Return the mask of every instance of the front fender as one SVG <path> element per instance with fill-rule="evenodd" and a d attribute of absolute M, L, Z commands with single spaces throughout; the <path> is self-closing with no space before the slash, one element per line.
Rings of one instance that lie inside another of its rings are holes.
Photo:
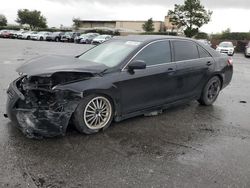
<path fill-rule="evenodd" d="M 85 96 L 92 94 L 100 94 L 108 96 L 111 99 L 115 106 L 116 115 L 120 115 L 120 107 L 119 103 L 120 95 L 121 95 L 117 86 L 110 80 L 112 80 L 111 78 L 103 77 L 93 77 L 87 80 L 84 80 L 68 84 L 60 85 L 55 86 L 53 89 L 56 90 L 67 91 L 65 90 L 75 93 L 81 94 L 82 98 Z"/>

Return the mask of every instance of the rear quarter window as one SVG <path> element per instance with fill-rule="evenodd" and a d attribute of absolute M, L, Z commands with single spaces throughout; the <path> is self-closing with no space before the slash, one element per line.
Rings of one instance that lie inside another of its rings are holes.
<path fill-rule="evenodd" d="M 211 56 L 206 50 L 199 46 L 197 46 L 198 48 L 199 56 L 200 58 L 204 58 L 211 57 Z"/>

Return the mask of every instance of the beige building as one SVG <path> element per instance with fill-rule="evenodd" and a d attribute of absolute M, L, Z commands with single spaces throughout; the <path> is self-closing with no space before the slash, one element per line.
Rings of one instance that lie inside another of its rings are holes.
<path fill-rule="evenodd" d="M 133 21 L 115 20 L 81 20 L 80 23 L 80 30 L 97 29 L 102 29 L 117 30 L 121 32 L 139 33 L 144 31 L 143 30 L 142 28 L 143 24 L 147 21 Z M 169 20 L 170 19 L 166 16 L 164 21 L 153 21 L 154 26 L 155 30 L 154 29 L 155 32 L 164 31 L 165 29 L 170 30 L 174 29 L 174 27 Z"/>

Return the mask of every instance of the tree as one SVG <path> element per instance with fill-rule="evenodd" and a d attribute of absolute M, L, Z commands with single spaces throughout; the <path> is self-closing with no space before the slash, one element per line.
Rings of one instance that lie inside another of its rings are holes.
<path fill-rule="evenodd" d="M 207 33 L 203 32 L 200 32 L 195 35 L 195 39 L 209 39 L 209 35 Z"/>
<path fill-rule="evenodd" d="M 223 34 L 231 33 L 231 29 L 230 28 L 226 28 L 228 29 L 222 31 L 222 35 Z"/>
<path fill-rule="evenodd" d="M 152 32 L 156 29 L 154 29 L 153 19 L 151 18 L 143 24 L 142 27 L 145 32 Z"/>
<path fill-rule="evenodd" d="M 81 25 L 81 19 L 79 18 L 73 18 L 72 21 L 73 21 L 73 25 L 76 31 L 77 30 L 78 30 Z"/>
<path fill-rule="evenodd" d="M 0 26 L 7 26 L 7 21 L 6 17 L 2 14 L 0 14 Z"/>
<path fill-rule="evenodd" d="M 47 21 L 45 17 L 41 15 L 41 12 L 36 10 L 31 11 L 27 9 L 19 9 L 17 15 L 18 16 L 16 20 L 16 22 L 22 25 L 25 24 L 29 25 L 32 30 L 36 28 L 47 28 Z"/>
<path fill-rule="evenodd" d="M 170 21 L 175 25 L 180 28 L 180 27 L 184 27 L 184 32 L 187 37 L 192 37 L 196 35 L 199 31 L 199 28 L 206 24 L 210 21 L 212 13 L 212 11 L 206 10 L 202 4 L 201 6 L 200 0 L 185 0 L 184 5 L 179 5 L 175 4 L 175 6 L 174 10 L 169 10 L 168 15 L 170 17 Z"/>

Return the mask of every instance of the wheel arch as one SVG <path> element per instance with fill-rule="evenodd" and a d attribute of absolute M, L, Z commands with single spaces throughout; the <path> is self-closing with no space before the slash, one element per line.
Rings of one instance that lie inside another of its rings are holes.
<path fill-rule="evenodd" d="M 209 80 L 214 77 L 216 76 L 220 79 L 221 83 L 221 90 L 222 90 L 224 83 L 224 78 L 222 74 L 220 73 L 215 73 L 214 75 L 209 78 Z"/>
<path fill-rule="evenodd" d="M 85 92 L 83 95 L 83 98 L 90 95 L 100 95 L 105 97 L 109 99 L 112 105 L 114 114 L 114 117 L 118 115 L 116 114 L 119 114 L 119 107 L 120 107 L 119 103 L 117 99 L 118 98 L 111 94 L 111 93 L 99 90 L 94 91 L 96 90 L 92 91 Z"/>

